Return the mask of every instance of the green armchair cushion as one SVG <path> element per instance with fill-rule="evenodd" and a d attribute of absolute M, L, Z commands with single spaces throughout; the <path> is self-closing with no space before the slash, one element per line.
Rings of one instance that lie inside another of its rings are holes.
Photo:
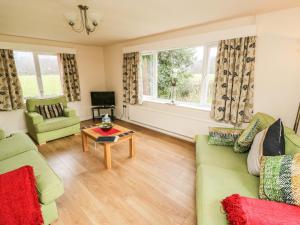
<path fill-rule="evenodd" d="M 6 137 L 5 134 L 4 130 L 0 129 L 0 140 L 4 139 Z"/>
<path fill-rule="evenodd" d="M 64 108 L 64 116 L 67 117 L 72 117 L 76 116 L 76 111 L 73 109 L 68 108 Z"/>
<path fill-rule="evenodd" d="M 60 117 L 48 119 L 45 120 L 41 123 L 36 124 L 34 128 L 36 133 L 41 133 L 56 130 L 74 125 L 80 123 L 80 119 L 76 116 L 72 116 L 74 117 Z"/>

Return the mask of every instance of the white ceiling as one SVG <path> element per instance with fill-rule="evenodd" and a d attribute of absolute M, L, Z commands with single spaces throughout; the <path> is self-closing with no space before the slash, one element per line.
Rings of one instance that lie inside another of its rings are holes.
<path fill-rule="evenodd" d="M 219 20 L 256 14 L 281 9 L 300 6 L 300 0 L 80 0 L 0 0 L 0 34 L 4 34 L 53 40 L 85 44 L 104 45 L 110 43 L 131 39 L 185 27 Z M 65 21 L 64 13 L 76 11 L 78 4 L 85 4 L 90 6 L 90 11 L 98 13 L 103 16 L 103 20 L 101 24 L 94 33 L 88 36 L 84 33 L 74 33 Z"/>

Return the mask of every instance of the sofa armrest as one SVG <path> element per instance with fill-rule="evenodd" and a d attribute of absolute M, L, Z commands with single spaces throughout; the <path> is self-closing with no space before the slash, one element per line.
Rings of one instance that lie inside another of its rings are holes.
<path fill-rule="evenodd" d="M 64 108 L 64 116 L 67 117 L 71 117 L 76 116 L 76 111 L 74 109 L 68 108 Z"/>
<path fill-rule="evenodd" d="M 5 133 L 3 129 L 0 129 L 0 140 L 5 139 L 6 135 L 5 137 Z"/>
<path fill-rule="evenodd" d="M 43 122 L 43 118 L 39 113 L 33 112 L 27 112 L 25 113 L 26 119 L 27 120 L 29 120 L 27 121 L 34 125 Z"/>

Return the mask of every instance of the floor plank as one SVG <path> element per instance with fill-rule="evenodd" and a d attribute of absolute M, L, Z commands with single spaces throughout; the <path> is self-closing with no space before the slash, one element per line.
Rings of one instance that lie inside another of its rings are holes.
<path fill-rule="evenodd" d="M 128 157 L 128 142 L 121 143 L 112 147 L 112 170 L 106 170 L 103 161 L 103 148 L 99 145 L 95 150 L 93 141 L 88 142 L 89 152 L 82 153 L 81 135 L 67 137 L 50 142 L 39 147 L 40 152 L 45 156 L 51 166 L 64 181 L 65 189 L 64 195 L 57 200 L 59 219 L 53 224 L 58 225 L 80 224 L 85 225 L 158 225 L 196 225 L 195 212 L 195 149 L 194 144 L 177 139 L 142 127 L 121 121 L 116 121 L 120 125 L 137 131 L 136 140 L 136 155 L 133 159 Z M 88 125 L 93 121 L 85 121 L 81 125 Z"/>

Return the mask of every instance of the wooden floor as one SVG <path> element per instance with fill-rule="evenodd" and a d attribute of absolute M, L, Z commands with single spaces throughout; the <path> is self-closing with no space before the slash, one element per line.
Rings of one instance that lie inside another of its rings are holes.
<path fill-rule="evenodd" d="M 40 152 L 44 155 L 53 169 L 63 180 L 65 188 L 65 194 L 57 200 L 59 215 L 59 220 L 53 224 L 58 225 L 72 225 L 76 224 L 89 225 L 190 225 L 196 224 L 195 211 L 195 152 L 194 144 L 183 141 L 145 128 L 120 121 L 116 123 L 137 131 L 136 142 L 136 155 L 134 159 L 129 158 L 128 143 L 121 143 L 112 147 L 112 169 L 106 170 L 103 161 L 103 148 L 99 145 L 95 151 L 93 142 L 89 142 L 89 152 L 83 153 L 80 135 L 63 138 L 39 147 Z M 90 124 L 91 120 L 83 123 Z"/>

